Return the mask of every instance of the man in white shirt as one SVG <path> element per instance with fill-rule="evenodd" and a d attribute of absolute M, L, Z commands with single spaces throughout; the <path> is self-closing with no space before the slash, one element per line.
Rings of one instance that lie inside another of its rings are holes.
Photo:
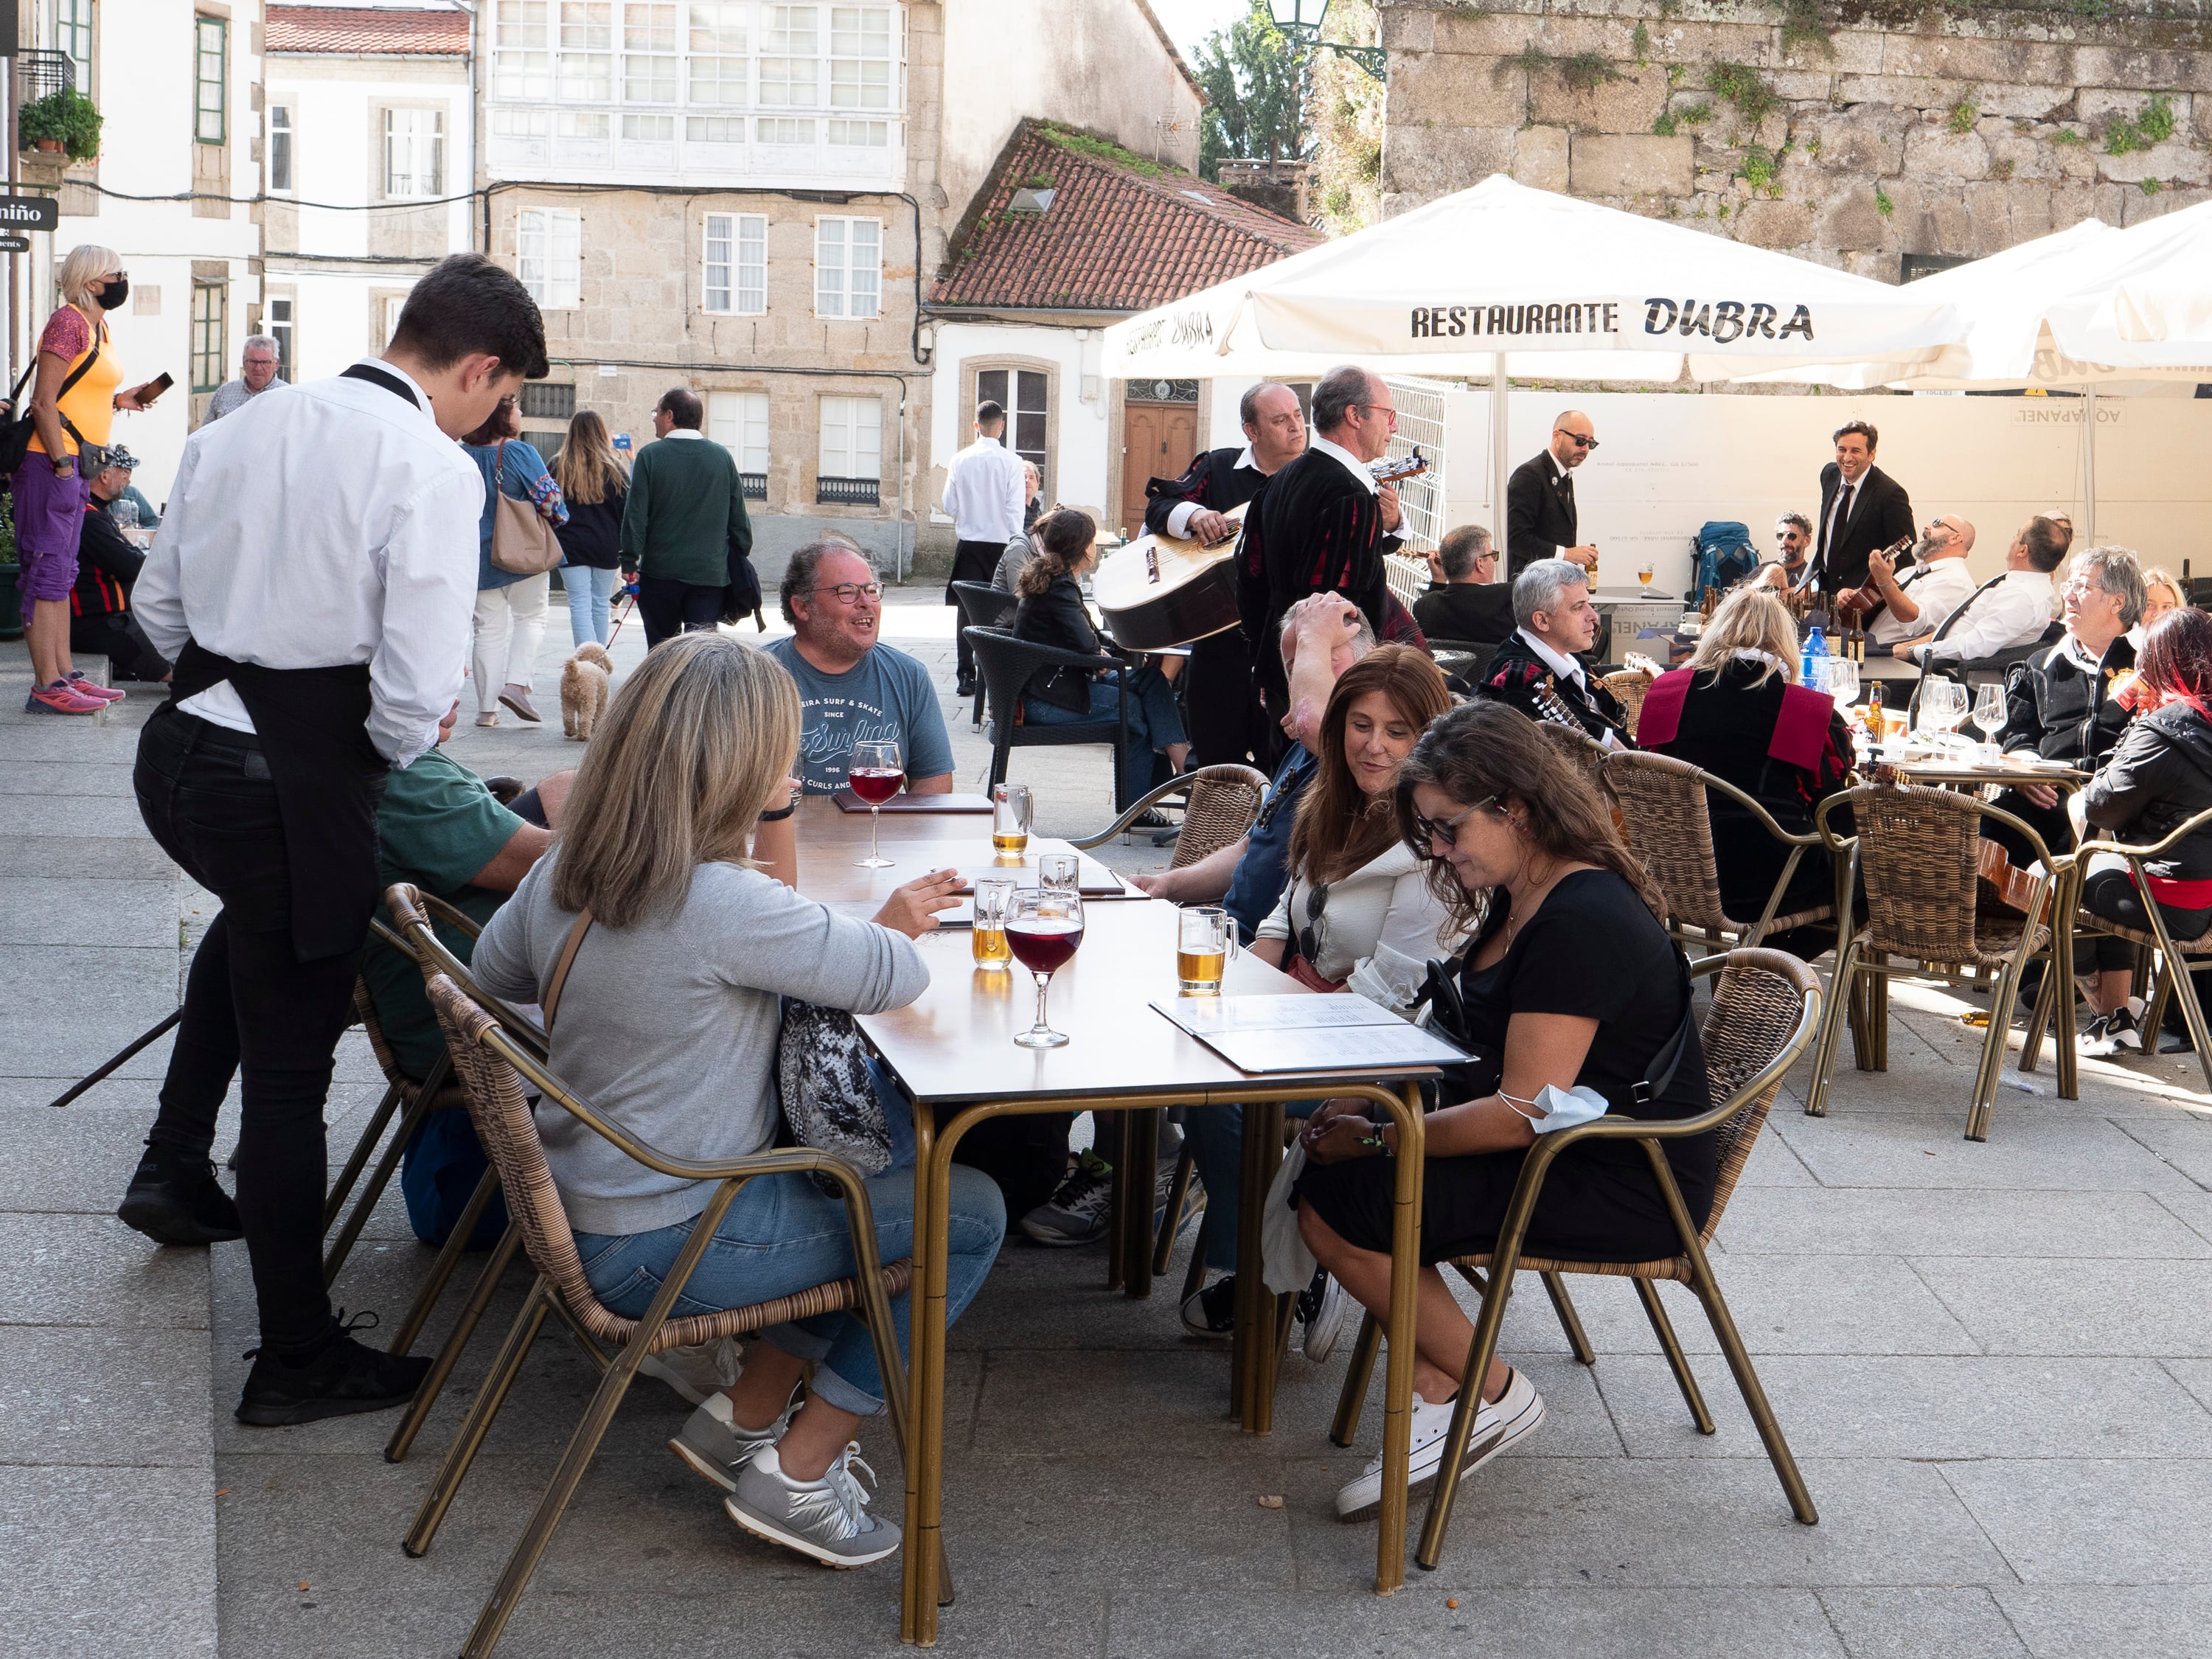
<path fill-rule="evenodd" d="M 2021 526 L 2008 552 L 2006 572 L 1985 583 L 1950 613 L 1927 643 L 1897 652 L 1923 661 L 1974 662 L 2036 641 L 2046 631 L 2054 616 L 2051 574 L 2063 561 L 2070 544 L 2071 527 L 2047 515 L 2036 515 Z"/>
<path fill-rule="evenodd" d="M 1905 655 L 1903 646 L 1931 639 L 1937 627 L 1972 594 L 1977 586 L 1966 568 L 1966 558 L 1977 538 L 1973 525 L 1954 514 L 1940 518 L 1927 526 L 1915 550 L 1915 564 L 1899 576 L 1895 563 L 1877 549 L 1869 553 L 1869 571 L 1885 606 L 1867 628 L 1869 653 Z"/>
<path fill-rule="evenodd" d="M 948 466 L 942 495 L 942 509 L 955 520 L 956 549 L 945 600 L 949 606 L 957 604 L 950 583 L 962 580 L 988 586 L 1010 540 L 1023 532 L 1028 491 L 1021 460 L 1003 446 L 1006 413 L 999 403 L 986 399 L 977 405 L 974 426 L 975 441 L 956 455 Z M 957 637 L 957 695 L 963 698 L 974 696 L 975 673 L 971 651 L 964 637 Z"/>
<path fill-rule="evenodd" d="M 164 1244 L 196 1244 L 245 1236 L 254 1274 L 262 1341 L 235 1415 L 266 1426 L 388 1407 L 412 1396 L 428 1363 L 365 1347 L 333 1321 L 321 1273 L 325 1097 L 379 886 L 375 824 L 386 773 L 430 750 L 460 691 L 470 642 L 483 479 L 456 441 L 547 367 L 539 312 L 514 276 L 475 253 L 452 255 L 416 283 L 385 353 L 326 381 L 270 390 L 189 440 L 161 529 L 135 590 L 141 624 L 176 665 L 170 696 L 142 731 L 133 781 L 149 830 L 166 852 L 222 903 L 194 958 L 155 1125 L 118 1216 Z M 234 1073 L 242 1095 L 236 1204 L 222 1192 L 209 1159 L 216 1115 Z"/>
<path fill-rule="evenodd" d="M 1626 733 L 1626 710 L 1610 691 L 1589 673 L 1579 655 L 1594 646 L 1601 620 L 1589 595 L 1587 570 L 1566 559 L 1543 559 L 1530 563 L 1512 585 L 1516 631 L 1501 645 L 1486 668 L 1476 694 L 1517 708 L 1534 720 L 1570 726 L 1610 748 L 1621 747 Z"/>

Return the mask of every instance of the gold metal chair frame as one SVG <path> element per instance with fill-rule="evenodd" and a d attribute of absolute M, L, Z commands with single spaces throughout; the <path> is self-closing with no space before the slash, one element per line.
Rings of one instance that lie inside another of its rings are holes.
<path fill-rule="evenodd" d="M 1240 763 L 1223 763 L 1182 773 L 1153 787 L 1117 816 L 1106 829 L 1087 836 L 1070 838 L 1070 844 L 1083 850 L 1095 848 L 1125 832 L 1145 811 L 1178 794 L 1187 796 L 1185 833 L 1195 827 L 1189 819 L 1199 809 L 1199 796 L 1209 789 L 1249 791 L 1253 798 L 1245 828 L 1256 815 L 1270 781 L 1264 773 Z M 1198 851 L 1186 854 L 1181 837 L 1170 868 L 1182 868 L 1237 838 L 1232 836 L 1218 844 L 1200 846 Z"/>
<path fill-rule="evenodd" d="M 1741 949 L 1692 964 L 1692 975 L 1723 973 L 1713 1018 L 1718 1018 L 1729 974 L 1740 969 L 1779 976 L 1795 988 L 1802 1001 L 1794 1030 L 1771 1059 L 1719 1104 L 1692 1119 L 1641 1120 L 1614 1115 L 1537 1137 L 1525 1158 L 1492 1251 L 1452 1263 L 1483 1295 L 1475 1331 L 1416 1557 L 1424 1570 L 1438 1566 L 1467 1457 L 1482 1382 L 1488 1375 L 1516 1272 L 1539 1272 L 1580 1362 L 1592 1364 L 1595 1358 L 1560 1276 L 1565 1273 L 1631 1278 L 1700 1433 L 1716 1430 L 1652 1280 L 1668 1277 L 1689 1285 L 1705 1312 L 1797 1521 L 1815 1525 L 1819 1516 L 1753 1366 L 1660 1142 L 1709 1133 L 1747 1109 L 1764 1115 L 1785 1074 L 1811 1044 L 1822 1012 L 1818 975 L 1802 962 L 1779 951 Z M 1595 1139 L 1627 1139 L 1642 1144 L 1683 1247 L 1682 1256 L 1642 1263 L 1589 1263 L 1523 1258 L 1524 1240 L 1546 1179 L 1557 1158 L 1577 1144 Z M 1334 1443 L 1349 1447 L 1356 1434 L 1382 1331 L 1371 1314 L 1361 1324 L 1329 1436 Z M 1727 1194 L 1718 1192 L 1705 1233 L 1717 1228 Z M 1387 1502 L 1395 1487 L 1386 1468 L 1383 1488 Z"/>

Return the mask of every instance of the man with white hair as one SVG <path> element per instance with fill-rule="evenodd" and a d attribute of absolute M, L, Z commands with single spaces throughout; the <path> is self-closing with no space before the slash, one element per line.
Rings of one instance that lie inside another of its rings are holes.
<path fill-rule="evenodd" d="M 246 402 L 273 386 L 288 384 L 279 374 L 279 343 L 270 336 L 256 334 L 246 340 L 243 349 L 240 376 L 224 383 L 210 398 L 205 422 L 216 421 L 242 407 Z"/>
<path fill-rule="evenodd" d="M 1512 584 L 1516 629 L 1492 657 L 1476 694 L 1520 709 L 1534 720 L 1569 726 L 1611 747 L 1623 746 L 1626 712 L 1617 699 L 1589 673 L 1578 655 L 1592 647 L 1600 621 L 1589 595 L 1587 571 L 1565 558 L 1533 562 Z"/>

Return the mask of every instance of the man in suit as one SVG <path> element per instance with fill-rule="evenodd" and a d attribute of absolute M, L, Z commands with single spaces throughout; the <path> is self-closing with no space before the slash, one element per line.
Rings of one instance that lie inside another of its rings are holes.
<path fill-rule="evenodd" d="M 1303 453 L 1306 446 L 1305 418 L 1294 392 L 1280 383 L 1262 381 L 1245 392 L 1238 410 L 1247 442 L 1243 446 L 1202 452 L 1178 480 L 1150 480 L 1144 531 L 1216 544 L 1236 535 L 1237 526 L 1224 515 L 1254 500 L 1269 477 Z M 1232 629 L 1193 643 L 1188 669 L 1182 678 L 1185 723 L 1191 742 L 1192 765 L 1242 763 L 1266 748 L 1264 715 L 1254 694 L 1250 649 L 1241 629 Z"/>
<path fill-rule="evenodd" d="M 1384 453 L 1397 419 L 1389 386 L 1358 366 L 1333 368 L 1316 386 L 1310 404 L 1315 439 L 1306 451 L 1272 477 L 1249 511 L 1238 573 L 1239 607 L 1257 681 L 1272 718 L 1285 713 L 1286 683 L 1280 659 L 1271 645 L 1290 606 L 1311 593 L 1339 592 L 1358 606 L 1382 642 L 1422 644 L 1419 628 L 1389 589 L 1382 555 L 1394 546 L 1401 514 L 1395 489 L 1377 484 L 1368 466 Z"/>
<path fill-rule="evenodd" d="M 1514 471 L 1510 478 L 1507 496 L 1506 533 L 1509 578 L 1516 579 L 1533 562 L 1548 558 L 1565 558 L 1587 569 L 1595 568 L 1598 555 L 1594 544 L 1577 544 L 1578 519 L 1571 475 L 1598 446 L 1589 416 L 1571 410 L 1558 416 L 1547 449 Z"/>
<path fill-rule="evenodd" d="M 1448 531 L 1437 550 L 1428 556 L 1433 580 L 1426 592 L 1414 601 L 1414 621 L 1432 641 L 1454 641 L 1487 644 L 1501 644 L 1515 629 L 1511 586 L 1495 580 L 1497 552 L 1488 529 L 1470 524 Z"/>
<path fill-rule="evenodd" d="M 1869 422 L 1850 419 L 1834 433 L 1835 458 L 1820 473 L 1821 501 L 1812 577 L 1821 592 L 1829 594 L 1862 586 L 1868 577 L 1868 554 L 1915 535 L 1916 525 L 1907 491 L 1874 464 L 1879 434 Z"/>
<path fill-rule="evenodd" d="M 1512 583 L 1516 629 L 1492 657 L 1476 695 L 1513 706 L 1536 720 L 1571 725 L 1610 748 L 1626 746 L 1625 708 L 1590 672 L 1581 655 L 1593 647 L 1601 619 L 1590 599 L 1586 569 L 1569 560 L 1547 559 L 1535 562 Z"/>

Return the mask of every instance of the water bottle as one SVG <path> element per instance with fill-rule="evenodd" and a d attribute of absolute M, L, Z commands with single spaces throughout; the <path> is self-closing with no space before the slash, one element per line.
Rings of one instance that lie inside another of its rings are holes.
<path fill-rule="evenodd" d="M 1800 683 L 1809 688 L 1816 690 L 1823 689 L 1822 683 L 1828 651 L 1823 629 L 1816 623 L 1810 630 L 1804 647 Z"/>

